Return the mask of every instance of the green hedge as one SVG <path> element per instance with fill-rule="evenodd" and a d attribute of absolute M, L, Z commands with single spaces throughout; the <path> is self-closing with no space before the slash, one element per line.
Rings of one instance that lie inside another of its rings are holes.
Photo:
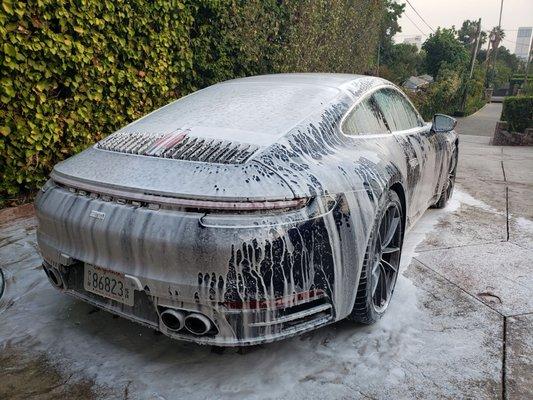
<path fill-rule="evenodd" d="M 533 96 L 515 96 L 513 97 L 508 97 L 504 99 L 501 119 L 508 122 L 510 131 L 515 132 L 524 132 L 529 127 L 533 127 Z"/>
<path fill-rule="evenodd" d="M 170 101 L 197 89 L 229 78 L 262 73 L 298 71 L 363 72 L 372 67 L 381 17 L 384 13 L 384 0 L 162 0 L 31 0 L 27 1 L 2 0 L 0 11 L 0 204 L 8 198 L 34 189 L 42 183 L 55 163 L 77 152 L 129 122 Z"/>

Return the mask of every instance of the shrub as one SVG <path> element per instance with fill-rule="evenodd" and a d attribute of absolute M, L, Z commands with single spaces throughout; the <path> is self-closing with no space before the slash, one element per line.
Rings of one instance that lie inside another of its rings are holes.
<path fill-rule="evenodd" d="M 413 93 L 409 93 L 410 98 L 417 107 L 424 119 L 429 122 L 435 113 L 453 114 L 458 108 L 460 99 L 462 83 L 461 74 L 449 66 L 444 63 L 440 70 L 439 74 L 435 83 L 431 84 L 419 92 Z"/>
<path fill-rule="evenodd" d="M 381 18 L 385 15 L 384 0 L 287 0 L 285 10 L 285 17 L 281 26 L 281 51 L 276 52 L 275 61 L 275 71 L 284 72 L 304 71 L 309 72 L 356 72 L 360 73 L 368 71 L 372 65 L 377 55 L 379 30 L 381 25 Z"/>
<path fill-rule="evenodd" d="M 521 94 L 528 96 L 533 96 L 533 78 L 529 80 L 528 81 L 525 85 L 524 84 L 521 90 Z"/>
<path fill-rule="evenodd" d="M 0 13 L 0 199 L 34 189 L 42 183 L 55 163 L 77 152 L 129 122 L 170 101 L 194 90 L 233 77 L 271 72 L 320 71 L 355 73 L 366 71 L 373 65 L 384 4 L 382 0 L 210 0 L 31 0 L 27 1 L 3 0 Z"/>
<path fill-rule="evenodd" d="M 99 1 L 66 1 L 48 0 L 24 2 L 3 1 L 0 16 L 0 35 L 3 44 L 0 50 L 0 155 L 1 192 L 13 195 L 22 189 L 32 189 L 42 183 L 53 165 L 70 154 L 77 152 L 119 127 L 174 98 L 187 93 L 194 59 L 188 37 L 193 25 L 193 9 L 180 1 L 158 2 L 126 1 L 118 3 Z"/>
<path fill-rule="evenodd" d="M 472 79 L 468 81 L 466 88 L 467 92 L 466 102 L 464 112 L 465 115 L 469 115 L 473 113 L 485 105 L 485 92 L 484 88 L 485 76 L 485 71 L 483 67 L 478 66 L 474 69 L 474 73 Z"/>
<path fill-rule="evenodd" d="M 485 104 L 484 91 L 484 84 L 485 76 L 483 68 L 477 66 L 474 70 L 473 78 L 469 80 L 464 71 L 458 70 L 453 66 L 444 63 L 442 66 L 436 81 L 420 91 L 415 93 L 409 91 L 408 95 L 419 110 L 425 120 L 430 120 L 434 114 L 439 113 L 453 115 L 460 111 L 462 98 L 465 90 L 467 95 L 465 104 L 464 115 L 469 115 L 481 108 Z"/>
<path fill-rule="evenodd" d="M 514 96 L 505 98 L 503 104 L 502 115 L 501 119 L 508 122 L 509 129 L 513 132 L 524 132 L 529 127 L 533 127 L 533 96 Z"/>

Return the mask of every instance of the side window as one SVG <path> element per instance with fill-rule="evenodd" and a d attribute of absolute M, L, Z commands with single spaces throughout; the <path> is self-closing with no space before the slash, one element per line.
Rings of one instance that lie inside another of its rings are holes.
<path fill-rule="evenodd" d="M 344 121 L 342 127 L 342 131 L 347 135 L 354 135 L 377 134 L 388 133 L 389 131 L 382 113 L 372 97 L 368 97 L 361 101 L 351 112 Z"/>
<path fill-rule="evenodd" d="M 400 131 L 423 126 L 423 122 L 414 108 L 404 96 L 394 89 L 386 88 L 377 91 L 374 95 L 376 101 L 383 113 L 389 126 L 392 131 Z"/>

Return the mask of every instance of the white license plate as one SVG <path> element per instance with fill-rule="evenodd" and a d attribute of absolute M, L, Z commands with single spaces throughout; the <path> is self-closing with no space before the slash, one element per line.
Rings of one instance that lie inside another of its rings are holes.
<path fill-rule="evenodd" d="M 134 290 L 125 278 L 123 274 L 108 270 L 89 264 L 85 264 L 84 279 L 84 286 L 85 290 L 130 306 L 134 306 Z"/>

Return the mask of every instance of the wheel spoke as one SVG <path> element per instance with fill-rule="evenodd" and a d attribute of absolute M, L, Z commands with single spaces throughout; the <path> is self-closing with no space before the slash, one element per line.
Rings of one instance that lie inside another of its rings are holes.
<path fill-rule="evenodd" d="M 388 281 L 386 272 L 384 267 L 383 264 L 380 264 L 381 269 L 380 267 L 381 272 L 380 276 L 381 282 L 381 305 L 383 305 L 388 299 Z"/>
<path fill-rule="evenodd" d="M 374 265 L 372 271 L 372 289 L 371 293 L 373 297 L 374 296 L 379 282 L 380 275 L 379 260 L 377 260 Z"/>
<path fill-rule="evenodd" d="M 382 243 L 382 247 L 385 248 L 389 247 L 390 244 L 397 230 L 400 221 L 400 217 L 398 216 L 394 216 L 391 218 L 391 222 L 389 225 L 387 233 L 385 239 Z"/>
<path fill-rule="evenodd" d="M 389 246 L 383 249 L 382 249 L 381 253 L 384 254 L 390 254 L 395 253 L 401 250 L 400 249 L 398 246 Z"/>
<path fill-rule="evenodd" d="M 370 285 L 372 302 L 377 311 L 381 312 L 387 307 L 393 287 L 395 283 L 399 262 L 399 255 L 401 244 L 401 212 L 397 203 L 391 202 L 385 210 L 379 225 L 373 253 L 377 260 L 372 262 L 372 269 L 369 277 L 371 281 Z"/>
<path fill-rule="evenodd" d="M 385 267 L 389 268 L 392 272 L 393 274 L 397 272 L 397 267 L 392 265 L 391 263 L 387 261 L 382 258 L 381 260 L 381 264 Z"/>

